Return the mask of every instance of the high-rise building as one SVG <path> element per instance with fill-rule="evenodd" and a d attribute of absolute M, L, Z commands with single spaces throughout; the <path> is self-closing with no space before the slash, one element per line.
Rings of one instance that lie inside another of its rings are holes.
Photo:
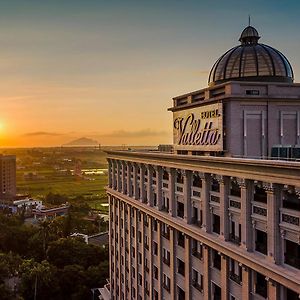
<path fill-rule="evenodd" d="M 109 185 L 107 189 L 110 206 L 110 283 L 105 289 L 111 299 L 176 299 L 180 300 L 197 299 L 248 300 L 252 299 L 293 300 L 299 299 L 300 289 L 300 164 L 297 160 L 300 156 L 300 84 L 293 83 L 293 73 L 291 65 L 283 54 L 270 46 L 259 43 L 259 35 L 255 28 L 249 26 L 243 30 L 240 39 L 241 44 L 229 50 L 216 61 L 210 73 L 208 87 L 173 98 L 173 107 L 168 110 L 173 113 L 174 153 L 131 151 L 108 151 L 109 173 Z"/>
<path fill-rule="evenodd" d="M 0 184 L 0 200 L 13 200 L 16 195 L 16 156 L 12 155 L 0 155 L 0 177 L 1 175 Z"/>

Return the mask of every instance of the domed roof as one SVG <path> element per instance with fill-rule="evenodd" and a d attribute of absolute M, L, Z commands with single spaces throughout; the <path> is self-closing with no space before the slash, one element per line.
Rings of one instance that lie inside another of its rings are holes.
<path fill-rule="evenodd" d="M 212 67 L 209 77 L 209 84 L 210 86 L 231 80 L 246 81 L 258 81 L 281 82 L 293 83 L 293 70 L 287 58 L 279 51 L 265 44 L 257 43 L 260 37 L 257 30 L 253 26 L 248 26 L 243 31 L 239 39 L 241 45 L 232 48 L 220 57 Z"/>

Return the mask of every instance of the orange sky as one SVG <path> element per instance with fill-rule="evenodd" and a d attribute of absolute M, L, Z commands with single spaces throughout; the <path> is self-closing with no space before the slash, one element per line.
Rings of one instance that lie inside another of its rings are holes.
<path fill-rule="evenodd" d="M 163 1 L 144 2 L 138 1 L 118 1 L 114 3 L 98 1 L 36 1 L 32 0 L 24 1 L 13 0 L 0 4 L 0 101 L 1 105 L 0 118 L 0 146 L 7 147 L 57 146 L 81 137 L 88 137 L 96 140 L 103 145 L 152 145 L 172 142 L 171 125 L 172 116 L 166 109 L 172 105 L 172 97 L 191 91 L 206 87 L 209 70 L 218 57 L 228 49 L 238 44 L 238 36 L 247 23 L 249 12 L 254 16 L 254 25 L 262 36 L 261 41 L 277 48 L 289 58 L 297 78 L 299 62 L 299 39 L 292 39 L 292 35 L 298 36 L 297 29 L 300 22 L 297 13 L 299 6 L 298 2 L 291 1 L 289 8 L 278 3 L 271 6 L 254 0 L 258 5 L 252 5 L 252 11 L 244 4 L 232 0 L 225 2 L 218 0 L 219 6 L 211 7 L 208 1 Z M 214 26 L 210 25 L 214 17 Z"/>

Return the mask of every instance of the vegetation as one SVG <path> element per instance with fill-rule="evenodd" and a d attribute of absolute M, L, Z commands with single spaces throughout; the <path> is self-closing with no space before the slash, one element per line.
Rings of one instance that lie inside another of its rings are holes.
<path fill-rule="evenodd" d="M 6 216 L 0 213 L 0 299 L 6 299 L 10 300 L 15 299 L 34 299 L 35 294 L 37 299 L 90 299 L 90 289 L 103 285 L 108 275 L 108 250 L 103 248 L 87 244 L 81 239 L 69 237 L 69 233 L 76 231 L 78 227 L 87 231 L 91 231 L 90 225 L 85 228 L 81 223 L 81 219 L 71 214 L 67 217 L 61 217 L 57 218 L 52 221 L 44 221 L 38 226 L 27 225 L 23 224 L 21 218 L 17 216 Z M 14 291 L 10 291 L 7 287 L 7 281 L 13 281 L 18 282 Z"/>

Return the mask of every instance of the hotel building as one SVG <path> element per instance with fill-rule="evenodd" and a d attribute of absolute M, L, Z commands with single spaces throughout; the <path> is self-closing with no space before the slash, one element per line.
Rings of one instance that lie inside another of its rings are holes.
<path fill-rule="evenodd" d="M 300 84 L 293 83 L 293 73 L 291 65 L 283 54 L 270 46 L 259 43 L 259 35 L 255 28 L 248 26 L 243 31 L 239 40 L 241 44 L 229 50 L 217 60 L 210 73 L 208 87 L 173 98 L 173 106 L 169 109 L 173 114 L 174 152 L 108 151 L 109 173 L 109 184 L 107 190 L 110 206 L 110 283 L 104 288 L 102 296 L 111 299 L 169 299 L 174 300 L 202 299 L 243 300 L 278 299 L 299 300 L 300 288 L 300 168 L 299 155 L 300 135 Z"/>

